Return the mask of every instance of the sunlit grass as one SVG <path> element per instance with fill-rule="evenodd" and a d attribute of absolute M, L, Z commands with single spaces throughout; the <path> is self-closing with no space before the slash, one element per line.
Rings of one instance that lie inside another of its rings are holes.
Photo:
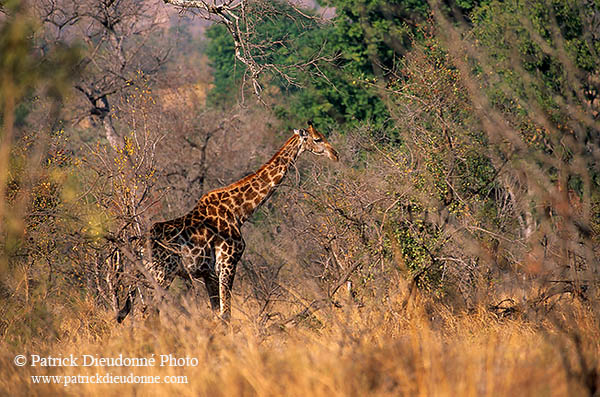
<path fill-rule="evenodd" d="M 453 313 L 444 306 L 420 299 L 412 300 L 402 309 L 399 303 L 403 297 L 397 296 L 382 304 L 369 303 L 362 307 L 349 306 L 315 314 L 323 325 L 319 327 L 301 325 L 267 333 L 250 319 L 235 316 L 230 326 L 223 325 L 206 309 L 194 309 L 191 317 L 171 319 L 167 316 L 145 321 L 138 318 L 121 325 L 114 323 L 111 313 L 92 310 L 92 304 L 83 301 L 79 317 L 71 317 L 65 312 L 55 338 L 38 339 L 34 337 L 26 344 L 16 347 L 3 343 L 0 365 L 1 370 L 0 393 L 7 395 L 185 395 L 226 396 L 249 395 L 272 396 L 349 396 L 356 395 L 491 396 L 515 395 L 542 396 L 580 395 L 584 390 L 578 380 L 568 378 L 562 359 L 563 355 L 578 370 L 578 358 L 565 329 L 546 323 L 535 323 L 518 315 L 508 319 L 500 319 L 484 309 L 471 313 Z M 13 361 L 16 354 L 62 357 L 89 355 L 96 357 L 154 357 L 157 363 L 150 367 L 46 367 L 16 366 Z M 94 384 L 48 385 L 34 384 L 30 375 L 92 375 L 97 374 L 186 377 L 186 384 Z M 576 332 L 586 349 L 584 354 L 588 360 L 598 356 L 598 327 L 583 305 L 571 304 L 577 324 L 569 324 L 569 332 Z M 169 355 L 183 359 L 197 359 L 197 366 L 160 366 L 160 355 Z"/>

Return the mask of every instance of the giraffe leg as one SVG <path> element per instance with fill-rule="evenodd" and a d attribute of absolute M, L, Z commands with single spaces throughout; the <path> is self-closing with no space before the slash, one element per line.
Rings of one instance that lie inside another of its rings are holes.
<path fill-rule="evenodd" d="M 212 274 L 207 274 L 209 275 L 204 276 L 204 280 L 210 302 L 212 310 L 215 312 L 219 310 L 220 308 L 219 280 L 217 279 L 216 275 Z"/>
<path fill-rule="evenodd" d="M 231 293 L 235 276 L 236 266 L 244 251 L 244 242 L 240 235 L 228 239 L 223 240 L 221 244 L 216 247 L 215 252 L 216 268 L 218 272 L 220 307 L 220 316 L 223 321 L 229 322 L 231 315 Z"/>
<path fill-rule="evenodd" d="M 229 322 L 231 315 L 231 292 L 235 275 L 236 263 L 231 262 L 229 263 L 224 263 L 220 269 L 219 278 L 219 286 L 220 308 L 220 318 L 226 322 Z"/>

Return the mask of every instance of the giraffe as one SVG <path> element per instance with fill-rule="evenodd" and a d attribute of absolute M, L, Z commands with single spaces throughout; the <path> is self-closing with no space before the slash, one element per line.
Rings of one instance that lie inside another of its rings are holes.
<path fill-rule="evenodd" d="M 231 317 L 231 293 L 237 265 L 245 249 L 245 243 L 242 236 L 241 227 L 250 217 L 271 195 L 279 185 L 300 154 L 306 151 L 325 156 L 334 161 L 338 161 L 338 154 L 321 133 L 317 131 L 309 120 L 307 129 L 295 129 L 293 134 L 273 157 L 255 172 L 228 186 L 211 191 L 202 196 L 192 210 L 181 217 L 154 224 L 145 238 L 144 247 L 144 266 L 162 288 L 168 288 L 177 275 L 188 281 L 202 279 L 206 288 L 213 312 L 219 311 L 219 317 L 227 323 Z M 117 322 L 122 322 L 130 311 L 135 294 L 131 291 L 124 306 L 117 315 Z"/>

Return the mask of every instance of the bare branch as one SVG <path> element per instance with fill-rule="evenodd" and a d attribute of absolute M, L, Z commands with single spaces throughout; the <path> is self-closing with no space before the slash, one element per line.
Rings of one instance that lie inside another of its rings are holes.
<path fill-rule="evenodd" d="M 207 20 L 222 24 L 225 26 L 234 43 L 235 58 L 245 66 L 247 70 L 243 77 L 243 83 L 249 83 L 255 96 L 261 103 L 265 104 L 262 94 L 263 86 L 260 79 L 263 74 L 271 74 L 279 77 L 291 86 L 300 86 L 299 82 L 290 72 L 295 70 L 310 71 L 330 82 L 319 67 L 321 62 L 332 62 L 335 58 L 323 56 L 324 43 L 308 60 L 289 65 L 277 64 L 265 62 L 275 47 L 287 47 L 288 43 L 280 40 L 259 42 L 256 27 L 261 21 L 282 17 L 288 19 L 293 23 L 300 23 L 298 16 L 310 21 L 321 22 L 320 18 L 308 14 L 291 3 L 287 3 L 297 15 L 275 9 L 271 3 L 266 1 L 260 1 L 250 2 L 246 0 L 218 1 L 190 0 L 164 0 L 165 3 L 173 5 L 186 11 L 190 10 L 198 12 L 195 15 Z"/>

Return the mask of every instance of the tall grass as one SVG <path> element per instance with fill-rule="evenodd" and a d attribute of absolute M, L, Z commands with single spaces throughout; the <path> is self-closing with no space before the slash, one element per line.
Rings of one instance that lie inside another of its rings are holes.
<path fill-rule="evenodd" d="M 499 319 L 483 307 L 472 313 L 456 313 L 421 296 L 413 296 L 403 309 L 399 309 L 407 297 L 400 292 L 381 302 L 372 302 L 362 307 L 352 305 L 316 314 L 322 327 L 302 326 L 265 333 L 250 320 L 237 316 L 228 327 L 214 320 L 207 309 L 191 309 L 193 314 L 188 318 L 116 325 L 112 319 L 112 313 L 100 311 L 89 301 L 79 301 L 79 316 L 64 316 L 57 338 L 35 338 L 27 345 L 7 346 L 4 342 L 0 359 L 0 393 L 13 396 L 86 395 L 94 396 L 121 395 L 173 395 L 230 396 L 234 395 L 263 396 L 360 396 L 364 395 L 495 396 L 523 395 L 560 396 L 586 394 L 585 379 L 567 373 L 563 360 L 568 361 L 574 374 L 581 370 L 577 351 L 569 332 L 575 332 L 583 348 L 584 359 L 590 360 L 600 354 L 598 322 L 584 306 L 575 302 L 567 305 L 573 316 L 567 329 L 552 323 L 529 321 L 523 318 Z M 16 354 L 62 356 L 87 354 L 102 357 L 157 357 L 164 354 L 198 359 L 198 366 L 110 367 L 18 367 L 12 362 Z M 68 386 L 32 383 L 31 375 L 91 375 L 95 374 L 185 376 L 187 384 L 72 384 Z"/>

